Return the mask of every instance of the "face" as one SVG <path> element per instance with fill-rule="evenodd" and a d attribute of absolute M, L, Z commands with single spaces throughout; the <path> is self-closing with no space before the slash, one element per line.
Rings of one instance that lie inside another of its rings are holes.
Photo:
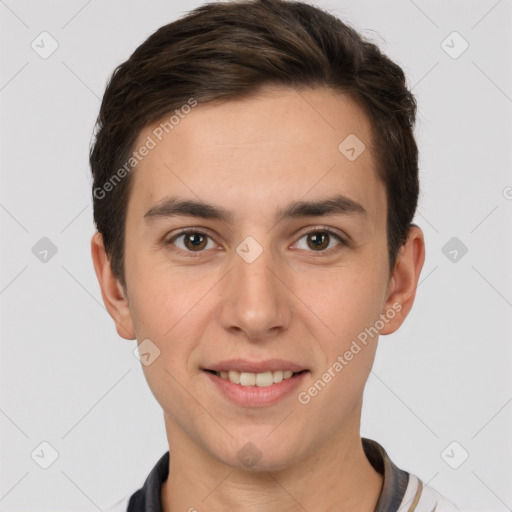
<path fill-rule="evenodd" d="M 137 339 L 151 363 L 141 366 L 153 394 L 163 409 L 168 436 L 184 438 L 191 447 L 216 461 L 238 467 L 247 466 L 245 455 L 259 458 L 258 467 L 268 469 L 286 468 L 313 455 L 317 449 L 358 433 L 363 390 L 374 359 L 378 334 L 395 331 L 408 310 L 400 300 L 400 279 L 390 274 L 387 256 L 385 187 L 376 175 L 369 122 L 351 99 L 323 88 L 296 91 L 286 88 L 267 88 L 255 97 L 221 103 L 199 104 L 163 137 L 157 123 L 140 132 L 137 148 L 152 138 L 156 143 L 132 173 L 133 185 L 127 211 L 125 247 L 126 296 L 120 298 L 114 314 L 120 335 Z"/>

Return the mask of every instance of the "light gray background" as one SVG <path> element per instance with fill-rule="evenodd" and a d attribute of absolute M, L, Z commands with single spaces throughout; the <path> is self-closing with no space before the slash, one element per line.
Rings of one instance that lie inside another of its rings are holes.
<path fill-rule="evenodd" d="M 196 1 L 72 1 L 0 0 L 1 46 L 0 105 L 1 188 L 0 193 L 1 252 L 0 511 L 100 511 L 139 488 L 159 457 L 168 449 L 161 410 L 148 388 L 139 363 L 132 353 L 137 343 L 119 339 L 103 304 L 90 257 L 89 241 L 93 231 L 87 148 L 106 82 L 112 71 L 153 31 L 203 2 Z M 324 0 L 316 3 L 352 24 L 403 67 L 419 103 L 417 138 L 420 150 L 422 196 L 416 221 L 426 233 L 427 256 L 414 309 L 398 334 L 381 338 L 377 359 L 366 389 L 362 433 L 381 442 L 397 465 L 418 475 L 466 510 L 504 511 L 512 508 L 512 379 L 511 375 L 512 251 L 512 176 L 511 172 L 512 98 L 512 1 Z M 42 47 L 40 32 L 48 31 L 60 47 L 45 60 L 30 47 L 33 40 Z M 34 255 L 31 248 L 43 237 L 48 237 L 59 251 L 45 263 Z M 457 237 L 469 250 L 454 262 L 441 251 L 450 238 Z M 51 452 L 44 440 L 58 452 L 58 459 L 46 470 L 36 463 L 50 462 Z M 452 56 L 464 47 L 456 31 L 470 46 L 457 59 Z M 456 470 L 462 459 L 466 450 L 470 457 Z"/>

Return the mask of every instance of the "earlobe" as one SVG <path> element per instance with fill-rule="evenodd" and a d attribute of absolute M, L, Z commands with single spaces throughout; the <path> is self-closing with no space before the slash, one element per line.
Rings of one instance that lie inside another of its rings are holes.
<path fill-rule="evenodd" d="M 400 249 L 394 269 L 391 277 L 386 301 L 383 313 L 386 314 L 389 320 L 379 334 L 390 334 L 396 331 L 404 321 L 411 309 L 414 301 L 418 284 L 420 274 L 424 263 L 425 255 L 425 247 L 423 233 L 421 229 L 416 225 L 412 225 L 409 229 L 407 241 Z M 393 311 L 393 314 L 387 314 Z"/>
<path fill-rule="evenodd" d="M 118 335 L 127 340 L 132 340 L 136 338 L 134 330 L 133 320 L 125 292 L 119 280 L 114 274 L 111 267 L 110 262 L 105 250 L 101 233 L 96 232 L 91 239 L 91 254 L 96 275 L 99 283 L 104 304 L 109 314 L 114 321 Z"/>

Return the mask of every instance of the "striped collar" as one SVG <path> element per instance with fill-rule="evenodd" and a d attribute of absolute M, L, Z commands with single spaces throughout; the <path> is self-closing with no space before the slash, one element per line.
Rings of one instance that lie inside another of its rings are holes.
<path fill-rule="evenodd" d="M 383 487 L 374 512 L 391 512 L 398 511 L 409 483 L 409 474 L 396 466 L 391 460 L 382 446 L 375 441 L 366 438 L 362 438 L 363 448 L 366 456 L 371 464 L 377 472 L 383 475 Z"/>

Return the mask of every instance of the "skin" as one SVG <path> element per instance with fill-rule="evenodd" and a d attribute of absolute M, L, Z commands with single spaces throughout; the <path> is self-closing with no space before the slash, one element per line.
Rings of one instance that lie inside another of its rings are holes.
<path fill-rule="evenodd" d="M 382 489 L 382 478 L 365 458 L 359 434 L 363 391 L 374 360 L 377 335 L 306 405 L 299 403 L 296 391 L 273 405 L 254 408 L 232 404 L 215 388 L 201 367 L 236 357 L 259 361 L 276 357 L 295 362 L 310 370 L 298 391 L 308 390 L 366 328 L 399 303 L 401 310 L 379 330 L 384 336 L 398 329 L 411 309 L 424 258 L 424 241 L 422 231 L 414 225 L 391 273 L 387 257 L 385 187 L 376 174 L 368 119 L 351 99 L 324 88 L 301 90 L 267 86 L 258 94 L 245 99 L 198 105 L 139 163 L 132 176 L 134 182 L 127 213 L 125 247 L 126 290 L 113 273 L 99 233 L 91 241 L 92 256 L 103 299 L 123 339 L 151 340 L 160 350 L 160 356 L 143 369 L 148 384 L 163 410 L 170 451 L 170 475 L 162 489 L 163 511 L 219 511 L 231 508 L 241 511 L 373 511 Z M 182 217 L 144 219 L 144 213 L 170 195 L 217 204 L 233 212 L 233 222 Z M 275 211 L 296 200 L 323 200 L 337 192 L 361 204 L 367 213 L 275 220 Z M 367 148 L 355 161 L 349 161 L 337 148 L 349 134 L 356 134 Z M 263 252 L 249 264 L 235 250 L 248 235 L 256 239 Z M 236 455 L 250 441 L 262 454 L 257 464 L 248 469 Z M 351 241 L 346 245 L 331 235 L 320 249 L 312 243 L 311 231 L 324 227 Z M 183 228 L 196 228 L 207 235 L 199 252 L 185 235 L 170 241 Z M 141 145 L 159 122 L 141 131 L 137 147 Z"/>

